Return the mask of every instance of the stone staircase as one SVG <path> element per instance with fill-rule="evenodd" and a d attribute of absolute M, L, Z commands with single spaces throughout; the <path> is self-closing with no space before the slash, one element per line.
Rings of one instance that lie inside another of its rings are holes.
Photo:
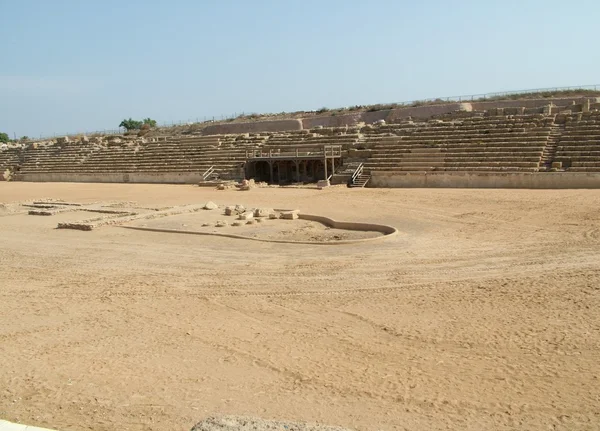
<path fill-rule="evenodd" d="M 344 160 L 344 164 L 340 167 L 337 168 L 336 172 L 332 176 L 330 181 L 332 185 L 341 184 L 348 184 L 352 176 L 356 170 L 364 161 L 362 160 L 353 160 L 349 162 Z"/>
<path fill-rule="evenodd" d="M 352 188 L 364 188 L 371 178 L 371 174 L 362 173 L 364 174 L 359 175 L 354 182 L 350 184 L 351 189 Z"/>
<path fill-rule="evenodd" d="M 540 162 L 540 171 L 550 171 L 552 167 L 552 163 L 554 160 L 560 138 L 564 130 L 564 125 L 554 123 L 551 127 L 549 134 L 547 143 L 542 154 Z"/>

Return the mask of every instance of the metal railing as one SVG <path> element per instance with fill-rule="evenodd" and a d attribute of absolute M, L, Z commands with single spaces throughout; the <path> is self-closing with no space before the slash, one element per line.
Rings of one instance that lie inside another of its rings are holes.
<path fill-rule="evenodd" d="M 438 97 L 399 102 L 385 103 L 374 105 L 364 105 L 367 109 L 371 106 L 398 106 L 398 107 L 438 102 L 440 103 L 484 100 L 520 94 L 524 95 L 540 93 L 555 93 L 580 90 L 586 91 L 600 91 L 600 84 L 593 85 L 588 85 L 561 87 L 550 87 L 511 91 L 497 92 L 455 96 Z M 158 127 L 165 128 L 179 126 L 227 121 L 231 121 L 237 118 L 260 119 L 268 116 L 273 117 L 284 118 L 284 113 L 280 114 L 267 114 L 261 115 L 242 112 L 236 112 L 232 114 L 208 117 L 207 116 L 191 118 L 187 120 L 164 122 L 158 124 Z M 40 134 L 39 138 L 30 138 L 30 140 L 37 140 L 52 139 L 60 136 L 93 135 L 108 135 L 121 134 L 125 133 L 125 129 L 120 128 L 118 129 L 110 129 L 91 131 L 82 131 L 70 133 L 54 133 L 46 135 Z M 295 112 L 295 114 L 302 113 L 311 115 L 319 112 L 318 110 L 310 111 Z M 327 115 L 329 109 L 320 113 Z M 555 96 L 560 97 L 560 93 Z"/>
<path fill-rule="evenodd" d="M 206 181 L 214 172 L 215 171 L 214 166 L 210 166 L 202 175 L 203 180 Z"/>
<path fill-rule="evenodd" d="M 324 156 L 327 157 L 341 157 L 342 153 L 342 146 L 340 145 L 325 145 L 323 149 Z"/>
<path fill-rule="evenodd" d="M 356 169 L 352 175 L 351 178 L 351 183 L 353 184 L 355 183 L 357 178 L 361 176 L 363 172 L 364 165 L 365 164 L 361 163 L 360 164 Z"/>

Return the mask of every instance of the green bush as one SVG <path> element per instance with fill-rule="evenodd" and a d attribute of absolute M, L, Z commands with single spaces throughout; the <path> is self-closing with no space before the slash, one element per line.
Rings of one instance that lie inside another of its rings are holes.
<path fill-rule="evenodd" d="M 133 130 L 140 129 L 141 127 L 144 123 L 141 121 L 134 120 L 130 118 L 128 119 L 124 119 L 119 125 L 119 127 L 123 127 L 124 128 L 128 131 Z"/>
<path fill-rule="evenodd" d="M 150 118 L 146 118 L 143 120 L 143 124 L 150 126 L 152 128 L 156 127 L 157 125 L 157 121 Z"/>
<path fill-rule="evenodd" d="M 0 141 L 1 143 L 5 143 L 9 142 L 9 138 L 8 134 L 4 133 L 0 133 Z"/>

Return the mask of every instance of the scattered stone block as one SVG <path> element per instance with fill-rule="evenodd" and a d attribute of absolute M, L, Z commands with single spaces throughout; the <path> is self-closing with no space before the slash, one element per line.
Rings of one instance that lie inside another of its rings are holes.
<path fill-rule="evenodd" d="M 239 214 L 246 212 L 246 210 L 244 206 L 242 205 L 236 205 L 235 207 L 235 211 Z"/>
<path fill-rule="evenodd" d="M 211 210 L 218 209 L 218 205 L 211 201 L 209 201 L 204 205 L 203 209 L 207 210 Z"/>
<path fill-rule="evenodd" d="M 255 181 L 252 179 L 248 180 L 244 179 L 240 184 L 239 186 L 240 190 L 246 191 L 251 189 L 251 188 L 255 187 Z"/>
<path fill-rule="evenodd" d="M 228 226 L 228 225 L 227 221 L 221 220 L 216 222 L 215 227 L 224 227 Z"/>
<path fill-rule="evenodd" d="M 555 162 L 557 161 L 553 162 L 552 163 L 551 167 L 554 169 L 562 169 L 562 162 L 559 161 Z"/>
<path fill-rule="evenodd" d="M 241 226 L 242 224 L 242 222 L 240 221 L 236 221 L 234 222 L 230 225 L 237 227 L 237 226 Z"/>
<path fill-rule="evenodd" d="M 68 136 L 62 136 L 64 137 L 58 137 L 57 139 L 57 143 L 59 144 L 63 144 L 71 142 Z"/>
<path fill-rule="evenodd" d="M 237 212 L 235 207 L 233 206 L 227 206 L 225 209 L 225 215 L 230 216 L 237 215 Z"/>
<path fill-rule="evenodd" d="M 239 215 L 239 220 L 250 220 L 254 218 L 254 214 L 250 210 Z"/>
<path fill-rule="evenodd" d="M 204 223 L 203 222 L 202 227 L 206 227 L 211 226 L 210 223 Z"/>
<path fill-rule="evenodd" d="M 299 214 L 299 210 L 294 210 L 292 211 L 284 212 L 281 214 L 281 218 L 287 220 L 294 220 L 298 219 Z"/>
<path fill-rule="evenodd" d="M 257 208 L 256 210 L 255 208 L 254 215 L 256 217 L 268 217 L 275 211 L 271 208 Z"/>

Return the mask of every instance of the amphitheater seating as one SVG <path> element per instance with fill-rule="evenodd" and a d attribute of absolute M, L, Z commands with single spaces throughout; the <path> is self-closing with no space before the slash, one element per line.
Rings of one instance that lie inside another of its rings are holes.
<path fill-rule="evenodd" d="M 264 144 L 269 148 L 301 147 L 305 148 L 310 147 L 322 147 L 325 145 L 340 145 L 346 149 L 352 147 L 357 141 L 359 136 L 355 131 L 331 134 L 329 129 L 317 130 L 322 133 L 306 130 L 271 134 Z"/>
<path fill-rule="evenodd" d="M 580 172 L 600 172 L 600 112 L 590 112 L 578 114 L 570 115 L 565 118 L 565 128 L 559 140 L 554 161 L 562 163 L 562 167 L 567 171 Z"/>
<path fill-rule="evenodd" d="M 235 144 L 235 137 L 229 142 L 227 137 L 223 138 L 224 145 L 217 136 L 199 136 L 170 140 L 162 140 L 140 144 L 113 144 L 101 145 L 76 143 L 63 145 L 55 145 L 28 151 L 21 169 L 22 174 L 35 173 L 131 173 L 192 172 L 203 173 L 213 165 L 217 174 L 228 174 L 245 161 L 245 149 Z"/>
<path fill-rule="evenodd" d="M 434 121 L 419 123 L 393 124 L 367 128 L 364 141 L 373 148 L 372 156 L 365 164 L 365 169 L 372 171 L 472 171 L 495 172 L 534 172 L 539 170 L 540 162 L 551 128 L 551 118 L 534 115 L 526 116 L 494 117 L 474 117 L 462 119 L 458 121 Z"/>
<path fill-rule="evenodd" d="M 22 148 L 8 148 L 4 149 L 0 149 L 0 181 L 4 172 L 8 169 L 12 169 L 16 166 L 20 165 L 20 160 L 22 152 Z"/>
<path fill-rule="evenodd" d="M 248 149 L 266 149 L 321 148 L 325 145 L 341 145 L 343 149 L 367 149 L 368 151 L 353 153 L 339 173 L 351 170 L 348 161 L 356 162 L 357 153 L 364 157 L 364 171 L 426 172 L 431 171 L 454 172 L 535 172 L 555 166 L 551 163 L 558 160 L 568 172 L 600 172 L 600 112 L 595 111 L 590 113 L 547 115 L 484 116 L 477 114 L 465 117 L 394 124 L 371 125 L 358 128 L 319 128 L 298 131 L 204 136 L 193 135 L 155 139 L 148 141 L 126 137 L 105 139 L 93 139 L 89 142 L 34 144 L 25 149 L 11 148 L 0 150 L 0 173 L 9 167 L 21 174 L 59 173 L 63 174 L 144 173 L 184 173 L 203 174 L 211 167 L 220 178 L 240 178 Z"/>

